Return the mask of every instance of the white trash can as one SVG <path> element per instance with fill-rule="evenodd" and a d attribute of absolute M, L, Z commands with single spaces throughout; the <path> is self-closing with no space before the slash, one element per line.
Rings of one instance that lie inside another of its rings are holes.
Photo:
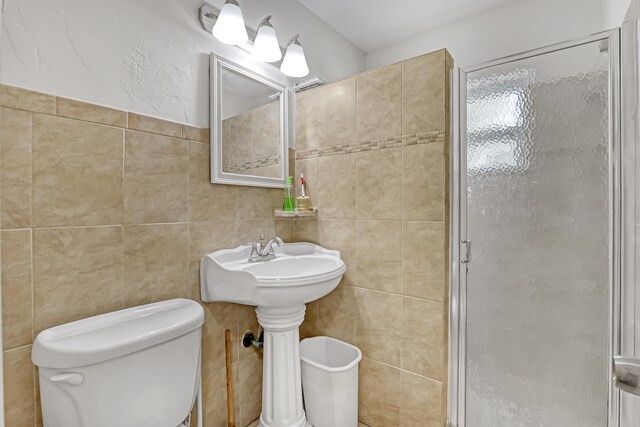
<path fill-rule="evenodd" d="M 314 427 L 358 427 L 358 365 L 362 357 L 361 351 L 356 347 L 347 343 L 328 337 L 317 337 L 304 339 L 300 344 L 300 350 L 303 392 L 306 412 L 308 422 Z"/>

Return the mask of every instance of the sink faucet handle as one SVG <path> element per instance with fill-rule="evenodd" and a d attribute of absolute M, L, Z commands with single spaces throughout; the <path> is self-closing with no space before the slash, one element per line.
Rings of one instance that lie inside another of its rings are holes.
<path fill-rule="evenodd" d="M 259 254 L 258 243 L 254 241 L 255 242 L 248 242 L 243 244 L 243 246 L 251 246 L 251 250 L 250 259 L 254 259 L 259 257 Z"/>

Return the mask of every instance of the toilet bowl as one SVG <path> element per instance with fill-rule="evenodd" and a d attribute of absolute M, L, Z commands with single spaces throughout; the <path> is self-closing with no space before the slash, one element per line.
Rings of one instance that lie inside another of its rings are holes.
<path fill-rule="evenodd" d="M 194 404 L 199 384 L 201 338 L 204 313 L 202 307 L 192 300 L 175 299 L 105 314 L 52 328 L 39 333 L 33 345 L 32 360 L 39 368 L 39 375 L 43 422 L 45 427 L 177 427 L 187 418 Z"/>

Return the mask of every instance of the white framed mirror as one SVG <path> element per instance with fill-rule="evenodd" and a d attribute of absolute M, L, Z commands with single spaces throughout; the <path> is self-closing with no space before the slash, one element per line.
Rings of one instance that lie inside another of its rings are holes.
<path fill-rule="evenodd" d="M 289 89 L 286 85 L 217 55 L 211 53 L 211 181 L 216 184 L 224 184 L 280 188 L 285 186 L 288 173 L 288 152 L 290 132 L 290 122 Z"/>

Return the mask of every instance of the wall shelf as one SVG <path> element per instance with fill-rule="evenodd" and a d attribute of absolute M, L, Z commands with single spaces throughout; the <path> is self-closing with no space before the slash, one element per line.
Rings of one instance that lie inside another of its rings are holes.
<path fill-rule="evenodd" d="M 313 208 L 309 211 L 284 211 L 280 209 L 274 209 L 274 218 L 306 218 L 313 219 L 317 218 L 318 208 Z"/>

